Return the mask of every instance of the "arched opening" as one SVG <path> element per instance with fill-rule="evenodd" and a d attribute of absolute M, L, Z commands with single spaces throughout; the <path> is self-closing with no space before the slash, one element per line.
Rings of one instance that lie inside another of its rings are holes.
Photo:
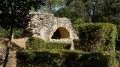
<path fill-rule="evenodd" d="M 59 27 L 54 33 L 52 36 L 52 39 L 57 39 L 66 38 L 70 38 L 70 34 L 67 29 L 63 28 L 64 27 Z"/>

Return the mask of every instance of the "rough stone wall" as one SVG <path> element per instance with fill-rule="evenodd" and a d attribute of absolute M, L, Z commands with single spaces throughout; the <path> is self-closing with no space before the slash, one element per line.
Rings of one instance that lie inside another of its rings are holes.
<path fill-rule="evenodd" d="M 51 38 L 56 30 L 61 27 L 66 29 L 70 34 L 70 37 L 69 38 L 65 38 L 64 41 L 68 39 L 68 40 L 72 39 L 76 39 L 77 37 L 77 36 L 74 32 L 71 21 L 69 19 L 65 18 L 60 18 L 56 17 L 52 14 L 48 13 L 30 13 L 30 16 L 31 18 L 29 22 L 27 30 L 32 30 L 29 32 L 33 33 L 33 37 L 34 36 L 41 38 L 46 41 L 54 41 L 57 39 L 51 39 Z M 62 41 L 64 39 L 59 39 L 59 41 Z M 64 30 L 63 32 L 62 30 L 63 34 L 65 34 Z"/>

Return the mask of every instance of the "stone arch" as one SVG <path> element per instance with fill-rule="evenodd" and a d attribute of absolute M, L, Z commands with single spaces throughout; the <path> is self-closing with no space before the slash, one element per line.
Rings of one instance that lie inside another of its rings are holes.
<path fill-rule="evenodd" d="M 53 34 L 51 38 L 52 39 L 61 39 L 62 37 L 62 39 L 66 38 L 70 38 L 70 34 L 68 30 L 67 29 L 63 27 L 59 27 Z"/>

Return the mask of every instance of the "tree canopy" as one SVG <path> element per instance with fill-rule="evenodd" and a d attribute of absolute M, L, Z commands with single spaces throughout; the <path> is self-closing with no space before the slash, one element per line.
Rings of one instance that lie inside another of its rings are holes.
<path fill-rule="evenodd" d="M 60 8 L 64 6 L 64 0 L 48 0 L 44 1 L 44 3 L 46 5 L 42 5 L 42 7 L 40 9 L 41 12 L 45 12 L 54 13 L 56 11 Z"/>
<path fill-rule="evenodd" d="M 0 25 L 3 27 L 12 27 L 10 26 L 15 27 L 19 27 L 24 26 L 28 23 L 24 22 L 27 21 L 26 18 L 27 14 L 28 14 L 32 7 L 35 8 L 36 11 L 39 7 L 40 9 L 40 5 L 44 5 L 43 1 L 41 0 L 0 0 Z"/>
<path fill-rule="evenodd" d="M 2 26 L 4 28 L 10 28 L 10 33 L 9 40 L 7 44 L 7 47 L 6 54 L 4 62 L 3 67 L 6 67 L 7 59 L 8 59 L 9 51 L 10 48 L 8 47 L 11 47 L 11 42 L 14 28 L 16 28 L 25 27 L 27 24 L 27 18 L 26 20 L 27 15 L 31 9 L 32 8 L 34 8 L 36 11 L 39 7 L 40 9 L 40 5 L 44 5 L 43 0 L 0 0 L 0 26 Z"/>
<path fill-rule="evenodd" d="M 65 0 L 65 6 L 57 11 L 56 13 L 55 11 L 55 15 L 61 17 L 66 17 L 70 18 L 73 22 L 77 22 L 75 21 L 80 22 L 110 22 L 115 24 L 119 24 L 120 20 L 119 17 L 120 19 L 120 1 L 118 0 Z"/>
<path fill-rule="evenodd" d="M 73 21 L 78 21 L 79 19 L 80 22 L 84 22 L 87 20 L 84 18 L 87 18 L 88 13 L 86 13 L 85 3 L 81 0 L 66 0 L 65 3 L 65 7 L 62 8 L 58 10 L 55 14 L 56 16 L 63 17 L 67 17 L 71 19 Z"/>
<path fill-rule="evenodd" d="M 98 22 L 110 22 L 116 24 L 118 24 L 120 21 L 119 17 L 120 19 L 120 0 L 97 0 L 97 2 L 95 14 L 95 20 L 93 21 Z"/>

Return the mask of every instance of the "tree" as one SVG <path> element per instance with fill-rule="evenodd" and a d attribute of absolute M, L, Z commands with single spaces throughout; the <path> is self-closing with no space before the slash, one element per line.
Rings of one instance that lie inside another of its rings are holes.
<path fill-rule="evenodd" d="M 64 0 L 46 0 L 44 3 L 46 4 L 42 6 L 41 11 L 46 12 L 52 13 L 59 9 L 60 8 L 64 5 Z"/>
<path fill-rule="evenodd" d="M 88 14 L 89 18 L 90 16 L 91 22 L 94 22 L 94 18 L 96 7 L 96 0 L 82 0 L 85 4 L 86 11 L 89 15 Z"/>
<path fill-rule="evenodd" d="M 96 8 L 94 16 L 95 16 L 93 21 L 96 22 L 103 22 L 112 23 L 117 25 L 118 33 L 120 33 L 120 18 L 119 20 L 120 16 L 120 0 L 97 0 L 96 4 Z M 118 34 L 119 39 L 120 37 L 120 35 Z"/>
<path fill-rule="evenodd" d="M 117 24 L 120 22 L 120 18 L 119 20 L 120 16 L 120 6 L 119 8 L 120 4 L 120 0 L 97 0 L 96 7 L 95 16 L 95 20 L 93 21 L 98 22 L 108 22 L 112 23 Z"/>
<path fill-rule="evenodd" d="M 118 33 L 118 40 L 120 37 L 120 33 L 119 35 L 120 31 L 120 18 L 119 20 L 120 16 L 120 0 L 96 0 L 95 10 L 94 11 L 94 17 L 90 17 L 93 19 L 92 22 L 101 22 L 112 23 L 117 25 Z M 90 6 L 93 4 L 89 4 L 87 3 L 89 0 L 82 0 L 86 3 L 88 4 L 87 5 L 89 5 L 85 8 L 89 9 L 93 9 L 88 6 Z M 91 3 L 94 2 L 95 2 L 95 1 L 92 0 Z"/>
<path fill-rule="evenodd" d="M 27 14 L 29 13 L 29 10 L 31 10 L 31 7 L 35 8 L 36 11 L 40 6 L 40 4 L 44 4 L 43 1 L 44 0 L 0 0 L 0 24 L 3 28 L 7 29 L 5 28 L 10 28 L 10 33 L 9 40 L 7 45 L 7 49 L 6 53 L 5 62 L 3 66 L 4 67 L 6 67 L 7 60 L 9 52 L 9 49 L 10 45 L 13 32 L 14 28 L 25 27 L 25 26 L 27 23 L 26 24 L 27 19 L 26 21 Z"/>
<path fill-rule="evenodd" d="M 65 7 L 62 8 L 58 10 L 55 14 L 57 16 L 61 17 L 65 17 L 70 18 L 72 22 L 77 22 L 75 21 L 80 22 L 87 22 L 91 20 L 86 18 L 88 18 L 88 13 L 86 12 L 85 3 L 81 0 L 65 0 Z"/>

